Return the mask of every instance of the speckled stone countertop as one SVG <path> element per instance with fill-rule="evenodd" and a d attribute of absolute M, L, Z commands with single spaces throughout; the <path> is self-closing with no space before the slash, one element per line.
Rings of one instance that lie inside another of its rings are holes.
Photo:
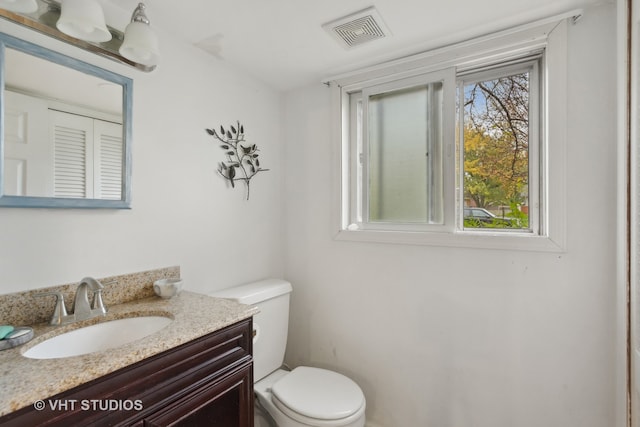
<path fill-rule="evenodd" d="M 257 308 L 222 299 L 185 291 L 170 300 L 154 296 L 108 307 L 108 312 L 106 316 L 62 326 L 50 326 L 46 323 L 34 325 L 34 339 L 21 346 L 0 352 L 0 416 L 9 413 L 77 386 L 132 364 L 250 317 L 257 313 Z M 145 316 L 156 315 L 171 317 L 174 321 L 161 330 L 144 338 L 116 348 L 84 355 L 58 359 L 30 359 L 21 355 L 24 351 L 49 338 L 85 326 L 106 321 L 129 317 Z"/>

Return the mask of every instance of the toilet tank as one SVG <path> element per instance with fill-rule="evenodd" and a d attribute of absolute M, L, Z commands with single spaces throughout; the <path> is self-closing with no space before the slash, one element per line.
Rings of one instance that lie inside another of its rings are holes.
<path fill-rule="evenodd" d="M 235 300 L 240 303 L 259 307 L 259 313 L 253 316 L 253 325 L 255 333 L 253 340 L 254 374 L 254 382 L 258 381 L 282 366 L 286 347 L 289 317 L 289 304 L 292 287 L 289 282 L 279 279 L 269 279 L 224 289 L 214 292 L 211 296 Z"/>

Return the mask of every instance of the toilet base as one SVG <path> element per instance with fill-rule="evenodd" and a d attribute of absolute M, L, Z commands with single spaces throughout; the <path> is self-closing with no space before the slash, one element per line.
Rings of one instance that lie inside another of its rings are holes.
<path fill-rule="evenodd" d="M 263 409 L 258 401 L 258 397 L 256 395 L 256 402 L 254 406 L 254 427 L 277 427 L 269 414 Z"/>

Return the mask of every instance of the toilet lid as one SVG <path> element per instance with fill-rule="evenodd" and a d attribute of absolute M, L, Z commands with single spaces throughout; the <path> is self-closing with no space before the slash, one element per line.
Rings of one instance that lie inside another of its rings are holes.
<path fill-rule="evenodd" d="M 272 387 L 272 394 L 283 404 L 293 411 L 306 417 L 323 420 L 335 420 L 347 417 L 358 411 L 364 405 L 364 396 L 358 385 L 350 379 L 338 373 L 318 368 L 304 367 L 298 367 L 275 383 Z"/>

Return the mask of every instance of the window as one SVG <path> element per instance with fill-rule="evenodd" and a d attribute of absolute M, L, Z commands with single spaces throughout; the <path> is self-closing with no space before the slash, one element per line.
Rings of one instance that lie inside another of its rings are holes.
<path fill-rule="evenodd" d="M 491 70 L 465 74 L 458 77 L 457 86 L 458 117 L 457 154 L 459 160 L 457 176 L 461 203 L 464 207 L 461 229 L 500 230 L 538 233 L 538 211 L 529 206 L 539 206 L 539 167 L 538 154 L 542 142 L 539 137 L 539 104 L 540 84 L 539 73 L 541 54 L 532 59 L 524 60 L 517 64 L 503 65 Z M 483 209 L 466 209 L 472 207 Z"/>
<path fill-rule="evenodd" d="M 372 229 L 427 229 L 444 224 L 446 200 L 453 199 L 453 195 L 445 193 L 444 154 L 444 120 L 449 116 L 448 124 L 451 129 L 454 124 L 452 114 L 453 110 L 454 78 L 452 69 L 374 86 L 350 94 L 350 108 L 353 119 L 351 130 L 353 141 L 353 168 L 356 172 L 356 195 L 353 201 L 354 223 Z M 450 106 L 445 114 L 445 104 Z"/>
<path fill-rule="evenodd" d="M 548 21 L 446 48 L 332 80 L 340 125 L 336 134 L 340 148 L 339 239 L 459 246 L 500 247 L 551 250 L 562 249 L 564 214 L 563 194 L 564 142 L 562 126 L 566 93 L 560 82 L 566 81 L 566 23 Z M 562 178 L 552 190 L 549 185 L 553 176 Z M 558 120 L 547 128 L 547 117 Z M 551 151 L 557 164 L 548 164 Z M 553 148 L 548 144 L 551 137 L 555 140 Z"/>

